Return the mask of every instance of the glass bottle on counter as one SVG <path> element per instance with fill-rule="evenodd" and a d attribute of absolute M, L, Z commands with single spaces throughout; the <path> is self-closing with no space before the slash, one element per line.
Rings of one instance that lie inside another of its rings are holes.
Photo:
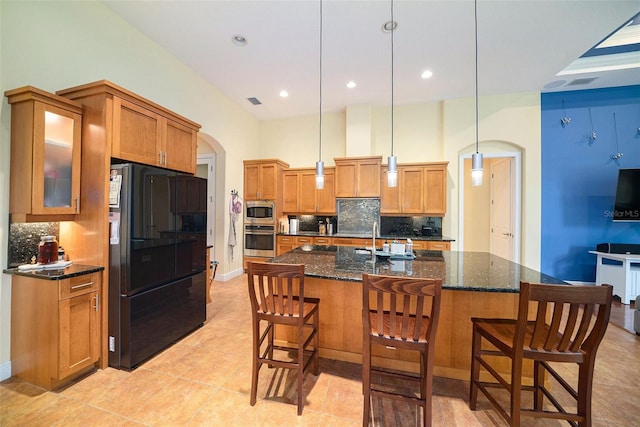
<path fill-rule="evenodd" d="M 55 236 L 41 236 L 40 242 L 38 246 L 38 255 L 37 262 L 40 264 L 47 264 L 58 261 L 58 243 Z"/>

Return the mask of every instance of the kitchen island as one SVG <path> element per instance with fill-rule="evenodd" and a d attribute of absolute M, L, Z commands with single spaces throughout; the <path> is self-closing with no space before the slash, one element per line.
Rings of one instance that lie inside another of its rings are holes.
<path fill-rule="evenodd" d="M 362 273 L 422 278 L 442 278 L 443 286 L 439 323 L 435 346 L 434 375 L 468 381 L 470 373 L 472 328 L 471 317 L 500 317 L 515 318 L 518 310 L 518 294 L 520 281 L 554 284 L 567 284 L 561 280 L 488 253 L 447 251 L 414 251 L 415 259 L 411 260 L 380 259 L 374 263 L 370 262 L 371 255 L 358 248 L 351 247 L 310 245 L 300 247 L 272 259 L 274 263 L 305 264 L 305 296 L 320 298 L 320 357 L 361 363 L 363 333 L 362 328 Z M 375 363 L 390 368 L 407 369 L 418 372 L 419 368 L 417 356 L 406 351 L 385 348 L 373 350 Z M 278 330 L 278 339 L 293 341 L 294 337 L 283 330 Z M 498 369 L 505 373 L 509 372 L 509 366 L 507 362 Z M 531 378 L 531 367 L 526 367 L 525 376 Z"/>

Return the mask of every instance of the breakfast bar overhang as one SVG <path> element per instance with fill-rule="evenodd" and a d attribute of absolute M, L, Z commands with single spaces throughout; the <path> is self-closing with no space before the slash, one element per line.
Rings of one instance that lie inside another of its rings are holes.
<path fill-rule="evenodd" d="M 566 282 L 489 253 L 481 252 L 431 251 L 415 250 L 413 260 L 387 258 L 372 262 L 370 253 L 355 247 L 306 245 L 274 258 L 272 262 L 305 265 L 305 296 L 320 298 L 320 357 L 357 363 L 361 363 L 363 338 L 362 325 L 362 273 L 421 278 L 442 278 L 443 286 L 439 322 L 435 346 L 434 374 L 441 377 L 469 380 L 471 361 L 472 317 L 499 318 L 516 318 L 518 309 L 518 295 L 520 281 L 553 284 L 566 284 Z M 381 348 L 373 352 L 374 363 L 392 369 L 404 369 L 420 372 L 416 355 L 395 349 Z M 294 337 L 285 330 L 278 330 L 276 338 L 286 341 L 295 341 Z M 499 371 L 505 373 L 511 372 L 507 361 L 499 367 Z M 524 372 L 524 378 L 532 378 L 532 366 L 527 366 Z"/>

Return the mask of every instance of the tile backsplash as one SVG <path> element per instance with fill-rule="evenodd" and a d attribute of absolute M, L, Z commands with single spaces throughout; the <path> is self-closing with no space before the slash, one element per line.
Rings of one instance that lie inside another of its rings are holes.
<path fill-rule="evenodd" d="M 336 199 L 337 207 L 338 221 L 337 228 L 339 233 L 371 233 L 374 221 L 380 223 L 380 199 Z"/>
<path fill-rule="evenodd" d="M 41 236 L 48 235 L 53 235 L 59 240 L 59 223 L 55 222 L 44 222 L 42 223 L 11 223 L 9 227 L 8 250 L 8 267 L 15 267 L 22 264 L 30 263 L 33 256 L 37 256 L 38 246 Z"/>
<path fill-rule="evenodd" d="M 442 236 L 442 217 L 412 216 L 380 216 L 380 199 L 361 199 L 351 198 L 349 199 L 337 199 L 336 203 L 337 211 L 337 216 L 325 216 L 307 215 L 289 216 L 289 218 L 297 218 L 299 222 L 299 232 L 318 232 L 320 221 L 325 222 L 329 220 L 334 226 L 334 233 L 362 234 L 371 235 L 374 220 L 380 227 L 380 235 L 387 236 L 409 237 L 425 235 L 432 236 Z"/>

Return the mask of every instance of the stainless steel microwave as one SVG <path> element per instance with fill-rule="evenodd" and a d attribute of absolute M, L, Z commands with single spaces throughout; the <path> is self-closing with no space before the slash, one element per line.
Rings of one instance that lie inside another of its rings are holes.
<path fill-rule="evenodd" d="M 275 206 L 275 202 L 271 201 L 247 201 L 245 204 L 245 214 L 244 216 L 245 224 L 265 224 L 274 225 L 276 221 L 275 214 L 276 216 Z"/>

